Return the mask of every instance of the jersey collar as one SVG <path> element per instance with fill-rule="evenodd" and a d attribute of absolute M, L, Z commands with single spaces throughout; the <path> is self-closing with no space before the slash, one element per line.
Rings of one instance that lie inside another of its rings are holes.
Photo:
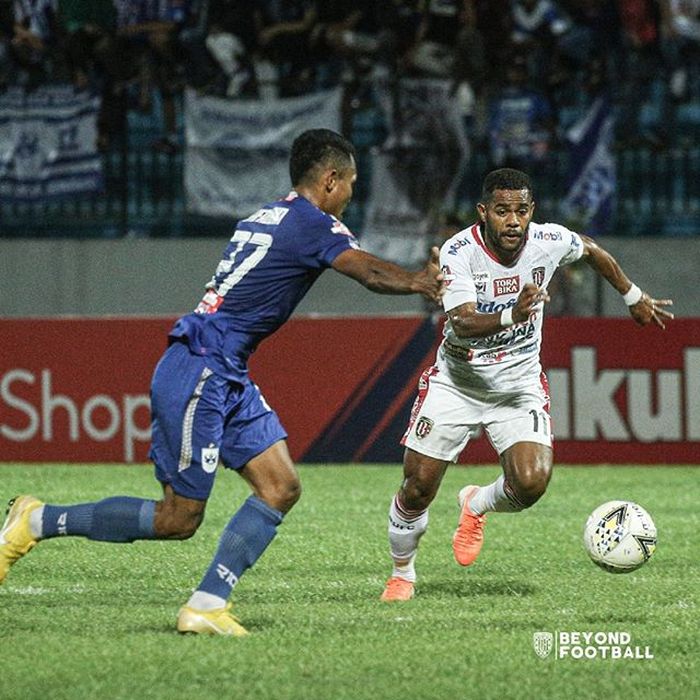
<path fill-rule="evenodd" d="M 481 229 L 481 225 L 479 223 L 475 223 L 471 228 L 471 232 L 472 236 L 476 242 L 492 260 L 505 267 L 512 267 L 519 261 L 529 237 L 529 232 L 526 232 L 523 245 L 515 258 L 509 263 L 504 263 L 489 249 L 485 243 Z"/>

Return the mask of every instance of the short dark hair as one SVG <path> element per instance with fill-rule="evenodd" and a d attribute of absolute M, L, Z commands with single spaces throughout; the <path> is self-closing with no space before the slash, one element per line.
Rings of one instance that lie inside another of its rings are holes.
<path fill-rule="evenodd" d="M 532 195 L 533 190 L 531 181 L 528 175 L 522 171 L 510 168 L 502 168 L 489 172 L 486 176 L 483 182 L 481 197 L 482 201 L 488 201 L 495 190 L 519 190 L 528 189 Z"/>
<path fill-rule="evenodd" d="M 340 170 L 347 168 L 355 157 L 355 149 L 351 142 L 341 135 L 329 129 L 312 129 L 304 132 L 295 139 L 292 145 L 289 164 L 289 169 L 292 186 L 295 186 L 308 178 L 319 165 L 330 165 Z"/>

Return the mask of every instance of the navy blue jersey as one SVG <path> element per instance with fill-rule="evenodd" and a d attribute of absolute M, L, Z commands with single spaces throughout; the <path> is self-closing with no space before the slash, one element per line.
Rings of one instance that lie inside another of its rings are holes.
<path fill-rule="evenodd" d="M 170 333 L 171 338 L 186 340 L 193 352 L 203 356 L 208 367 L 218 374 L 238 381 L 247 374 L 247 360 L 258 344 L 282 325 L 288 318 L 314 282 L 339 254 L 348 249 L 359 247 L 355 238 L 337 218 L 322 211 L 306 199 L 293 192 L 287 198 L 264 206 L 250 217 L 239 222 L 202 300 L 194 312 L 179 319 Z"/>

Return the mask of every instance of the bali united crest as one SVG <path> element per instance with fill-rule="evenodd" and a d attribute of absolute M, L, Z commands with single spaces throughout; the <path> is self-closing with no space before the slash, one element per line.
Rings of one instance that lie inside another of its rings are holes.
<path fill-rule="evenodd" d="M 417 439 L 422 439 L 428 435 L 432 429 L 434 425 L 434 421 L 422 415 L 418 420 L 415 431 Z"/>
<path fill-rule="evenodd" d="M 536 654 L 541 658 L 546 658 L 550 653 L 553 647 L 554 635 L 550 632 L 535 632 L 533 635 L 533 647 Z"/>
<path fill-rule="evenodd" d="M 541 266 L 532 269 L 532 278 L 534 283 L 540 288 L 544 282 L 545 276 L 545 267 Z"/>

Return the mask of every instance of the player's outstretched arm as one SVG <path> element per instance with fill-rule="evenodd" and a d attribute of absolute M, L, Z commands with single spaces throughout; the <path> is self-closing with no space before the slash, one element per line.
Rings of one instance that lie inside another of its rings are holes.
<path fill-rule="evenodd" d="M 336 257 L 332 264 L 333 268 L 339 272 L 358 281 L 364 286 L 374 292 L 384 294 L 404 294 L 419 293 L 431 301 L 439 303 L 443 293 L 443 278 L 439 264 L 439 250 L 432 247 L 429 259 L 422 270 L 410 271 L 390 262 L 381 259 L 365 251 L 353 249 L 346 250 Z"/>
<path fill-rule="evenodd" d="M 515 324 L 528 321 L 532 315 L 542 311 L 542 305 L 550 299 L 546 291 L 531 283 L 527 283 L 523 287 L 516 301 L 515 305 L 500 312 L 490 313 L 482 313 L 477 311 L 475 302 L 467 302 L 449 310 L 448 315 L 452 328 L 457 336 L 463 338 L 485 337 L 499 332 Z"/>
<path fill-rule="evenodd" d="M 596 243 L 591 237 L 581 235 L 584 246 L 583 257 L 590 266 L 605 279 L 622 295 L 632 317 L 638 324 L 643 326 L 653 323 L 661 328 L 665 328 L 665 321 L 674 318 L 674 314 L 664 308 L 673 304 L 671 299 L 655 299 L 631 282 L 613 256 Z"/>

